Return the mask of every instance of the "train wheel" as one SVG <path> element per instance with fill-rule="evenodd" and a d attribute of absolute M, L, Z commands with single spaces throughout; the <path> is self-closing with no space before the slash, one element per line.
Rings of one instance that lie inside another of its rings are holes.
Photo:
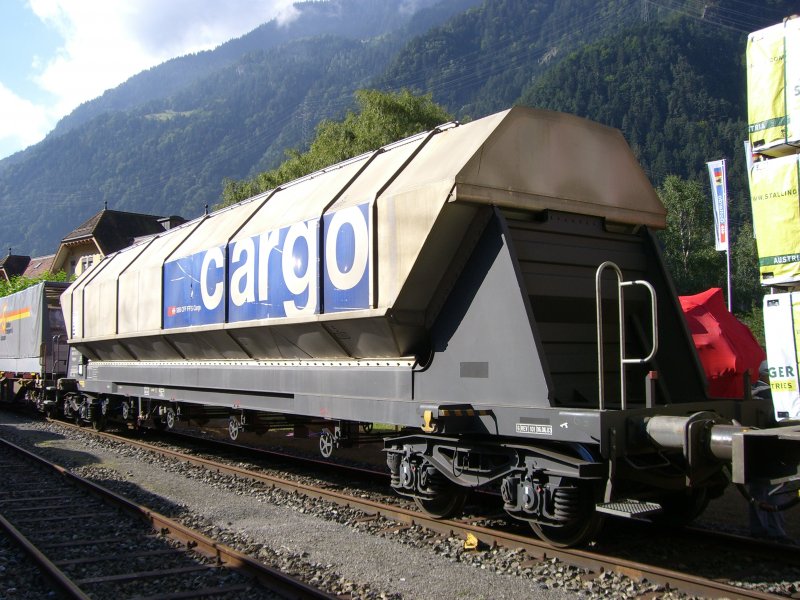
<path fill-rule="evenodd" d="M 565 519 L 563 525 L 557 526 L 531 522 L 531 526 L 535 534 L 541 539 L 556 547 L 570 547 L 584 545 L 593 540 L 600 530 L 603 523 L 603 515 L 595 510 L 596 497 L 600 492 L 592 485 L 576 481 L 572 486 L 566 485 L 557 489 L 554 498 L 554 507 L 555 513 Z"/>
<path fill-rule="evenodd" d="M 176 413 L 172 407 L 168 407 L 165 411 L 164 415 L 163 415 L 162 419 L 167 429 L 173 429 L 175 425 L 176 419 Z"/>
<path fill-rule="evenodd" d="M 127 401 L 123 401 L 121 405 L 121 416 L 124 421 L 130 420 L 132 411 L 131 405 Z"/>
<path fill-rule="evenodd" d="M 429 499 L 425 499 L 418 497 L 414 498 L 416 505 L 425 513 L 434 518 L 440 519 L 444 519 L 460 515 L 463 509 L 468 493 L 467 489 L 454 486 L 447 486 L 436 493 L 435 497 Z"/>
<path fill-rule="evenodd" d="M 240 432 L 242 428 L 240 423 L 236 417 L 232 416 L 229 419 L 229 425 L 228 429 L 229 433 L 229 436 L 232 441 L 236 441 Z"/>
<path fill-rule="evenodd" d="M 535 523 L 531 523 L 531 528 L 539 538 L 555 547 L 565 548 L 584 545 L 593 540 L 602 526 L 603 520 L 601 514 L 593 511 L 569 524 L 559 527 Z"/>
<path fill-rule="evenodd" d="M 332 433 L 327 429 L 322 429 L 319 440 L 319 447 L 321 455 L 325 458 L 328 458 L 332 455 L 335 444 L 335 439 Z"/>

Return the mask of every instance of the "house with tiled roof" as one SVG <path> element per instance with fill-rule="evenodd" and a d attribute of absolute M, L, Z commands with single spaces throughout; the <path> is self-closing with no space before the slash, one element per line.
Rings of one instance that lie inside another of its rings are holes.
<path fill-rule="evenodd" d="M 183 222 L 181 217 L 164 217 L 106 209 L 93 216 L 63 238 L 53 260 L 51 272 L 65 271 L 67 276 L 78 275 L 107 255 L 131 245 L 135 238 L 156 234 Z"/>
<path fill-rule="evenodd" d="M 105 208 L 82 224 L 63 238 L 56 253 L 50 255 L 31 258 L 24 255 L 14 255 L 10 248 L 8 255 L 0 259 L 0 280 L 10 281 L 11 277 L 20 276 L 35 278 L 46 272 L 57 273 L 63 270 L 69 276 L 78 275 L 108 254 L 129 246 L 136 240 L 156 234 L 184 223 L 184 219 L 178 216 L 164 217 L 113 210 Z"/>
<path fill-rule="evenodd" d="M 52 267 L 55 254 L 31 258 L 31 257 L 23 255 L 13 255 L 10 250 L 8 255 L 0 260 L 0 281 L 9 281 L 16 276 L 20 276 L 30 278 L 35 278 L 40 276 L 46 272 L 53 272 Z"/>
<path fill-rule="evenodd" d="M 55 273 L 52 269 L 55 254 L 49 254 L 51 255 L 30 258 L 28 265 L 22 274 L 23 277 L 34 278 L 41 276 L 45 272 Z"/>
<path fill-rule="evenodd" d="M 0 260 L 0 280 L 9 281 L 13 277 L 18 276 L 23 274 L 28 265 L 31 260 L 29 256 L 19 255 L 13 255 L 9 247 L 9 254 Z"/>

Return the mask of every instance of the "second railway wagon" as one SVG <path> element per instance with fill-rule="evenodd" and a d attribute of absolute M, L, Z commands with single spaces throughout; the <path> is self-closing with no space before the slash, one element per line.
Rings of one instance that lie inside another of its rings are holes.
<path fill-rule="evenodd" d="M 604 514 L 631 516 L 661 511 L 675 518 L 692 518 L 729 483 L 723 468 L 732 463 L 734 480 L 787 480 L 797 476 L 797 432 L 789 427 L 757 436 L 747 428 L 768 426 L 771 407 L 744 394 L 741 401 L 708 398 L 703 373 L 651 231 L 665 226 L 665 210 L 619 132 L 573 116 L 518 107 L 463 125 L 451 123 L 330 167 L 246 201 L 202 217 L 109 256 L 77 280 L 61 298 L 71 346 L 83 355 L 76 374 L 81 392 L 70 396 L 67 408 L 98 420 L 102 414 L 157 419 L 168 425 L 180 414 L 230 414 L 232 433 L 266 415 L 330 421 L 327 443 L 344 442 L 359 423 L 388 423 L 405 428 L 384 442 L 393 487 L 430 513 L 442 517 L 458 512 L 469 489 L 490 484 L 500 489 L 508 514 L 529 521 L 536 533 L 555 544 L 579 544 L 593 537 Z"/>
<path fill-rule="evenodd" d="M 55 387 L 58 379 L 63 377 L 66 371 L 68 351 L 66 331 L 59 299 L 69 284 L 60 282 L 42 282 L 23 290 L 0 298 L 0 402 L 10 403 L 26 401 L 34 404 L 41 410 L 48 412 L 55 410 L 56 398 Z"/>

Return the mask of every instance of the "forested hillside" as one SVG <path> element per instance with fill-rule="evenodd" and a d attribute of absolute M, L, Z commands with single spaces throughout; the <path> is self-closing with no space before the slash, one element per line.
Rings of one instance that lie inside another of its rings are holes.
<path fill-rule="evenodd" d="M 203 68 L 194 57 L 169 62 L 129 81 L 118 89 L 77 110 L 85 124 L 60 127 L 39 144 L 0 163 L 0 204 L 7 218 L 0 222 L 0 241 L 17 252 L 34 255 L 53 252 L 62 236 L 100 209 L 104 202 L 116 209 L 158 214 L 179 214 L 192 218 L 220 200 L 224 178 L 241 178 L 282 162 L 286 150 L 310 138 L 319 119 L 343 114 L 354 103 L 354 92 L 380 73 L 414 32 L 431 28 L 479 0 L 426 0 L 415 4 L 424 7 L 412 14 L 395 0 L 337 0 L 328 6 L 310 3 L 314 10 L 294 23 L 298 39 L 257 50 L 271 24 L 202 57 Z M 335 6 L 337 22 L 344 23 L 347 35 L 304 37 L 300 34 L 320 27 Z M 159 88 L 175 71 L 185 69 L 193 73 L 176 92 L 166 83 L 167 96 L 136 103 L 136 97 L 160 96 Z M 231 44 L 242 52 L 230 62 Z M 119 107 L 110 105 L 104 97 L 109 95 Z M 210 68 L 215 61 L 224 66 Z M 85 113 L 97 113 L 86 120 Z M 360 33 L 366 37 L 353 40 Z"/>
<path fill-rule="evenodd" d="M 95 100 L 84 104 L 60 121 L 54 132 L 58 135 L 80 125 L 105 112 L 133 109 L 149 101 L 169 98 L 191 84 L 223 68 L 234 64 L 247 54 L 271 49 L 297 40 L 327 35 L 335 35 L 344 39 L 357 40 L 388 34 L 408 22 L 411 33 L 440 22 L 476 3 L 480 0 L 462 0 L 455 2 L 441 2 L 437 0 L 415 0 L 416 8 L 436 7 L 417 13 L 416 18 L 408 11 L 398 10 L 398 0 L 373 0 L 367 3 L 360 0 L 338 0 L 334 2 L 301 1 L 294 4 L 298 16 L 283 25 L 271 20 L 246 35 L 229 41 L 212 51 L 207 51 L 176 58 L 134 76 L 124 84 L 108 91 Z"/>
<path fill-rule="evenodd" d="M 621 128 L 657 186 L 670 173 L 700 178 L 704 161 L 726 155 L 735 162 L 734 176 L 742 191 L 741 142 L 745 137 L 744 56 L 746 32 L 772 24 L 800 9 L 800 0 L 766 0 L 758 4 L 735 0 L 489 0 L 427 0 L 413 16 L 400 10 L 414 4 L 390 0 L 333 0 L 330 4 L 308 3 L 314 9 L 284 32 L 269 24 L 212 52 L 174 60 L 140 75 L 73 113 L 43 142 L 0 163 L 0 204 L 6 217 L 0 224 L 0 242 L 25 255 L 52 252 L 61 237 L 104 205 L 117 209 L 194 217 L 221 200 L 224 179 L 244 180 L 282 163 L 287 149 L 305 149 L 321 119 L 340 117 L 354 105 L 354 90 L 371 88 L 429 93 L 458 119 L 476 118 L 518 103 L 564 110 Z M 747 220 L 746 197 L 739 191 L 735 218 Z M 348 23 L 347 31 L 330 26 L 333 22 Z"/>
<path fill-rule="evenodd" d="M 493 0 L 474 10 L 453 18 L 447 24 L 413 40 L 406 46 L 379 80 L 377 87 L 405 87 L 433 93 L 434 100 L 446 106 L 462 118 L 477 117 L 506 108 L 519 100 L 521 91 L 531 82 L 555 65 L 572 50 L 640 23 L 643 5 L 641 0 L 571 0 L 563 3 L 550 0 Z"/>
<path fill-rule="evenodd" d="M 703 180 L 707 178 L 706 161 L 726 157 L 729 161 L 729 181 L 734 201 L 732 219 L 740 224 L 749 210 L 744 162 L 743 141 L 746 137 L 745 70 L 743 64 L 743 40 L 740 34 L 691 19 L 678 19 L 671 22 L 646 24 L 587 46 L 574 53 L 526 88 L 521 97 L 521 103 L 577 114 L 621 129 L 652 181 L 658 184 L 671 174 Z"/>

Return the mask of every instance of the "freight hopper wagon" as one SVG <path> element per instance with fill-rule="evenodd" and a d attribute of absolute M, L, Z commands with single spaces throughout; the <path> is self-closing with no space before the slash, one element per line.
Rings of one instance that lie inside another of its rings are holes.
<path fill-rule="evenodd" d="M 178 416 L 209 409 L 231 415 L 231 433 L 268 415 L 329 421 L 331 430 L 320 446 L 347 442 L 359 423 L 391 423 L 404 428 L 385 442 L 392 486 L 431 514 L 444 517 L 458 512 L 469 489 L 490 484 L 501 491 L 507 513 L 530 522 L 536 533 L 556 544 L 579 544 L 593 537 L 603 514 L 634 515 L 660 511 L 689 519 L 728 483 L 722 468 L 732 460 L 736 481 L 757 477 L 788 479 L 798 474 L 791 430 L 760 437 L 732 423 L 766 426 L 771 408 L 758 402 L 717 400 L 706 397 L 704 377 L 650 229 L 665 226 L 665 211 L 619 132 L 567 115 L 516 107 L 466 125 L 448 124 L 323 170 L 229 208 L 207 215 L 108 257 L 74 283 L 61 298 L 72 346 L 85 357 L 80 369 L 81 402 L 108 414 L 159 418 L 168 425 Z"/>
<path fill-rule="evenodd" d="M 19 292 L 0 298 L 0 402 L 6 403 L 23 402 L 33 403 L 41 410 L 51 412 L 56 406 L 56 383 L 66 372 L 68 349 L 65 325 L 58 298 L 70 284 L 57 282 L 43 282 Z"/>

